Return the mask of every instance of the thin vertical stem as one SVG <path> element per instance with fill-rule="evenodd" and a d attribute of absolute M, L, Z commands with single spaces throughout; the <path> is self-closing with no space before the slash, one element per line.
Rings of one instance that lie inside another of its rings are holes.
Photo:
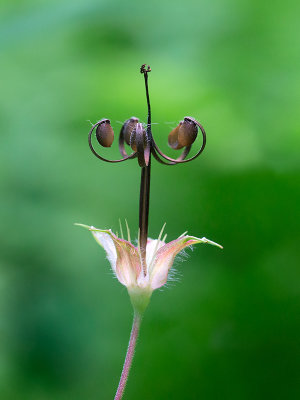
<path fill-rule="evenodd" d="M 151 151 L 148 166 L 142 167 L 141 176 L 140 193 L 139 216 L 140 242 L 140 246 L 142 266 L 144 274 L 145 276 L 147 272 L 146 269 L 146 249 L 148 234 L 148 227 L 149 207 L 150 189 L 151 155 Z M 144 71 L 145 86 L 148 112 L 147 125 L 147 138 L 150 142 L 150 146 L 152 146 L 151 118 L 151 110 L 149 94 L 148 85 L 148 71 Z"/>
<path fill-rule="evenodd" d="M 146 274 L 146 249 L 148 233 L 149 204 L 150 190 L 150 180 L 151 158 L 149 161 L 149 165 L 141 169 L 141 174 L 140 197 L 139 217 L 140 239 L 140 246 L 142 265 L 145 276 Z"/>
<path fill-rule="evenodd" d="M 118 400 L 122 399 L 127 381 L 134 354 L 136 344 L 140 327 L 141 322 L 141 318 L 142 318 L 140 314 L 135 313 L 134 316 L 132 328 L 129 341 L 128 347 L 122 372 L 117 391 L 114 400 Z"/>
<path fill-rule="evenodd" d="M 147 133 L 150 132 L 151 132 L 151 110 L 149 94 L 148 85 L 148 73 L 146 72 L 145 71 L 144 76 L 145 81 L 146 95 L 148 111 L 147 129 Z"/>

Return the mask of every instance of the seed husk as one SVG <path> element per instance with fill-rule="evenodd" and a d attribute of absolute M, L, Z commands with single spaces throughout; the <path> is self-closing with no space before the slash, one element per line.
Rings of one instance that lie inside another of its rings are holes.
<path fill-rule="evenodd" d="M 191 146 L 197 138 L 198 128 L 195 122 L 191 119 L 187 117 L 185 117 L 183 122 L 180 127 L 178 131 L 178 142 L 181 147 Z"/>
<path fill-rule="evenodd" d="M 180 123 L 169 133 L 168 138 L 168 145 L 172 148 L 176 150 L 180 149 L 184 147 L 181 143 L 180 145 L 178 138 L 179 130 L 183 122 L 184 121 L 180 121 Z"/>
<path fill-rule="evenodd" d="M 110 120 L 106 119 L 107 120 L 104 120 L 97 126 L 96 131 L 96 136 L 97 140 L 101 146 L 106 147 L 111 147 L 112 144 L 114 139 L 114 133 L 112 128 L 110 124 Z"/>
<path fill-rule="evenodd" d="M 126 145 L 130 145 L 130 137 L 132 132 L 139 120 L 139 119 L 135 117 L 132 117 L 126 121 L 125 122 L 122 128 L 125 141 L 128 144 Z"/>

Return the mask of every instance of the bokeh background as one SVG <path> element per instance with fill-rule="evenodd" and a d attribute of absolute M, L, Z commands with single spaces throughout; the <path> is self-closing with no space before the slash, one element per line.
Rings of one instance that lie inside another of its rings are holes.
<path fill-rule="evenodd" d="M 300 102 L 299 21 L 299 1 L 221 0 L 154 1 L 88 0 L 16 1 L 2 0 L 0 7 L 1 87 L 0 122 L 1 234 L 0 310 L 0 399 L 28 400 L 112 399 L 118 382 L 130 330 L 132 313 L 125 288 L 113 277 L 103 251 L 86 231 L 73 225 L 75 221 L 118 231 L 118 219 L 127 218 L 133 234 L 137 236 L 138 216 L 139 169 L 135 161 L 114 165 L 105 164 L 95 158 L 88 148 L 87 137 L 91 122 L 109 117 L 117 135 L 123 121 L 133 115 L 146 122 L 146 109 L 143 77 L 138 73 L 141 63 L 151 64 L 150 87 L 155 137 L 163 149 L 174 155 L 166 145 L 168 132 L 187 114 L 199 119 L 208 132 L 207 148 L 200 158 L 187 165 L 167 167 L 153 163 L 149 236 L 156 237 L 165 221 L 170 241 L 187 229 L 192 235 L 205 236 L 224 245 L 224 250 L 204 245 L 196 247 L 184 263 L 176 263 L 178 279 L 154 294 L 145 317 L 125 399 L 299 399 L 299 240 L 297 218 L 299 203 L 299 106 Z M 104 154 L 117 157 L 117 144 Z"/>

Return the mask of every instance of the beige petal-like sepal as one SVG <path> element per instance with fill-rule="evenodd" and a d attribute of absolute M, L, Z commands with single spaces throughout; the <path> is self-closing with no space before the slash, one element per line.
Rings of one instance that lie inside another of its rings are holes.
<path fill-rule="evenodd" d="M 199 238 L 183 234 L 178 238 L 166 244 L 165 242 L 166 236 L 162 237 L 164 225 L 157 240 L 148 239 L 146 251 L 146 273 L 142 271 L 141 254 L 139 248 L 130 243 L 130 235 L 128 230 L 128 241 L 117 237 L 111 230 L 103 230 L 81 224 L 76 224 L 89 230 L 93 235 L 96 240 L 104 249 L 111 264 L 112 268 L 120 282 L 127 287 L 134 308 L 140 312 L 146 307 L 151 296 L 152 291 L 164 285 L 167 281 L 168 273 L 174 262 L 175 256 L 185 248 L 200 243 L 206 243 L 223 248 L 220 245 L 204 237 Z"/>
<path fill-rule="evenodd" d="M 202 239 L 196 237 L 190 236 L 181 236 L 175 240 L 170 242 L 163 246 L 157 251 L 155 259 L 152 266 L 151 271 L 149 271 L 150 276 L 150 280 L 152 291 L 162 286 L 167 282 L 169 268 L 170 269 L 172 266 L 175 258 L 177 254 L 185 248 L 199 243 L 206 243 L 217 246 L 222 248 L 222 246 L 203 237 Z"/>
<path fill-rule="evenodd" d="M 141 272 L 140 256 L 137 248 L 128 241 L 119 238 L 110 230 L 103 230 L 95 228 L 94 227 L 81 224 L 76 224 L 86 228 L 91 231 L 96 240 L 105 250 L 112 267 L 120 283 L 128 287 L 135 286 L 137 285 L 137 280 Z M 113 250 L 111 245 L 113 245 L 115 252 L 109 250 Z"/>
<path fill-rule="evenodd" d="M 115 244 L 117 255 L 116 270 L 116 274 L 120 282 L 124 285 L 128 287 L 137 285 L 137 280 L 141 272 L 141 268 L 140 257 L 138 249 L 129 242 L 125 240 L 117 238 L 114 234 L 111 233 L 111 236 Z"/>

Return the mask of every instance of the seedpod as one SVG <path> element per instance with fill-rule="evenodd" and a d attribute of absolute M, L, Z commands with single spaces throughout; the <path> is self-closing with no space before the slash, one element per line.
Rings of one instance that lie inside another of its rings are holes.
<path fill-rule="evenodd" d="M 139 119 L 135 117 L 132 117 L 126 121 L 125 122 L 123 125 L 122 129 L 123 131 L 123 135 L 126 143 L 130 146 L 130 138 L 131 134 L 139 120 Z"/>
<path fill-rule="evenodd" d="M 196 124 L 192 118 L 188 117 L 184 117 L 184 120 L 178 130 L 178 144 L 182 147 L 184 147 L 191 146 L 197 138 L 198 128 Z"/>
<path fill-rule="evenodd" d="M 137 131 L 139 135 L 142 135 L 143 139 L 143 144 L 145 148 L 147 144 L 147 142 L 146 133 L 143 127 L 142 123 L 137 123 L 132 131 L 130 138 L 130 145 L 133 151 L 137 151 L 137 146 L 136 139 Z"/>
<path fill-rule="evenodd" d="M 177 150 L 183 148 L 184 146 L 180 144 L 179 145 L 178 138 L 179 130 L 183 122 L 184 121 L 180 121 L 180 122 L 177 127 L 176 127 L 169 133 L 168 138 L 168 145 L 172 148 Z"/>
<path fill-rule="evenodd" d="M 102 119 L 96 129 L 96 136 L 97 140 L 101 146 L 106 147 L 111 147 L 112 144 L 114 139 L 114 133 L 112 128 L 110 124 L 110 120 L 106 119 Z"/>

